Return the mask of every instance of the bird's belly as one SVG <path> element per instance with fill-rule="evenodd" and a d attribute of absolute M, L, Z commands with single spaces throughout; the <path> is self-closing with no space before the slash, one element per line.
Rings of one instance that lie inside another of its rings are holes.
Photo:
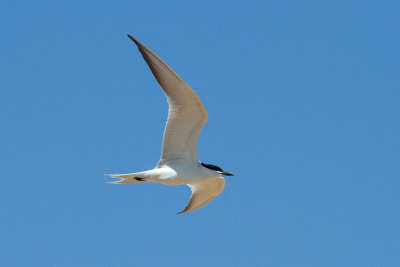
<path fill-rule="evenodd" d="M 167 185 L 180 185 L 194 183 L 209 177 L 204 177 L 204 173 L 201 172 L 199 168 L 188 167 L 188 168 L 183 167 L 179 166 L 180 167 L 172 166 L 166 166 L 158 169 L 160 174 L 155 179 L 152 179 L 152 183 L 153 182 L 159 183 Z"/>
<path fill-rule="evenodd" d="M 177 175 L 170 177 L 164 178 L 160 178 L 155 181 L 153 182 L 155 182 L 167 185 L 181 185 L 185 184 L 194 183 L 200 180 L 204 179 L 204 178 L 198 175 L 188 174 L 177 174 Z"/>

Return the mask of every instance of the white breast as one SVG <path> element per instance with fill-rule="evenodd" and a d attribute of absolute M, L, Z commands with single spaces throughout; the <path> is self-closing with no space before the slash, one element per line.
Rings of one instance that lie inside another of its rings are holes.
<path fill-rule="evenodd" d="M 219 176 L 213 172 L 209 171 L 201 166 L 199 162 L 191 160 L 179 159 L 181 160 L 176 160 L 167 162 L 163 164 L 157 168 L 153 170 L 155 175 L 153 180 L 152 178 L 152 182 L 160 183 L 168 185 L 176 185 L 193 183 L 212 178 Z"/>

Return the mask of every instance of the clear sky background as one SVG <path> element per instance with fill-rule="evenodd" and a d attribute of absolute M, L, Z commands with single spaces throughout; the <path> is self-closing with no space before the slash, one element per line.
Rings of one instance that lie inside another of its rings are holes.
<path fill-rule="evenodd" d="M 133 1 L 7 1 L 1 1 L 0 122 L 0 206 L 0 261 L 2 266 L 362 266 L 400 266 L 400 179 L 400 68 L 399 1 Z M 209 120 L 199 138 L 198 150 L 201 161 L 218 165 L 237 176 L 228 177 L 224 192 L 206 207 L 192 213 L 175 215 L 186 206 L 191 194 L 187 186 L 170 187 L 158 184 L 122 185 L 107 184 L 104 173 L 129 173 L 153 168 L 158 161 L 168 106 L 165 97 L 134 44 L 125 36 L 128 32 L 159 55 L 199 94 L 209 112 Z"/>

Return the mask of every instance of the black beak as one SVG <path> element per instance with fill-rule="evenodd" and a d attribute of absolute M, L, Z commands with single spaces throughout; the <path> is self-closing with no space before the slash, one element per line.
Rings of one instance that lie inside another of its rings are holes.
<path fill-rule="evenodd" d="M 229 172 L 221 171 L 223 172 L 218 172 L 223 176 L 234 176 L 234 174 Z"/>

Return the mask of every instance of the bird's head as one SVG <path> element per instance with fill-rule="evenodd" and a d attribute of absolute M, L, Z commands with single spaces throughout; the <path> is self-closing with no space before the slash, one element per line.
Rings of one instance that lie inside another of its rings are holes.
<path fill-rule="evenodd" d="M 229 172 L 224 171 L 219 167 L 218 166 L 204 163 L 201 163 L 202 166 L 206 168 L 214 171 L 218 173 L 222 176 L 234 176 L 234 174 Z"/>

